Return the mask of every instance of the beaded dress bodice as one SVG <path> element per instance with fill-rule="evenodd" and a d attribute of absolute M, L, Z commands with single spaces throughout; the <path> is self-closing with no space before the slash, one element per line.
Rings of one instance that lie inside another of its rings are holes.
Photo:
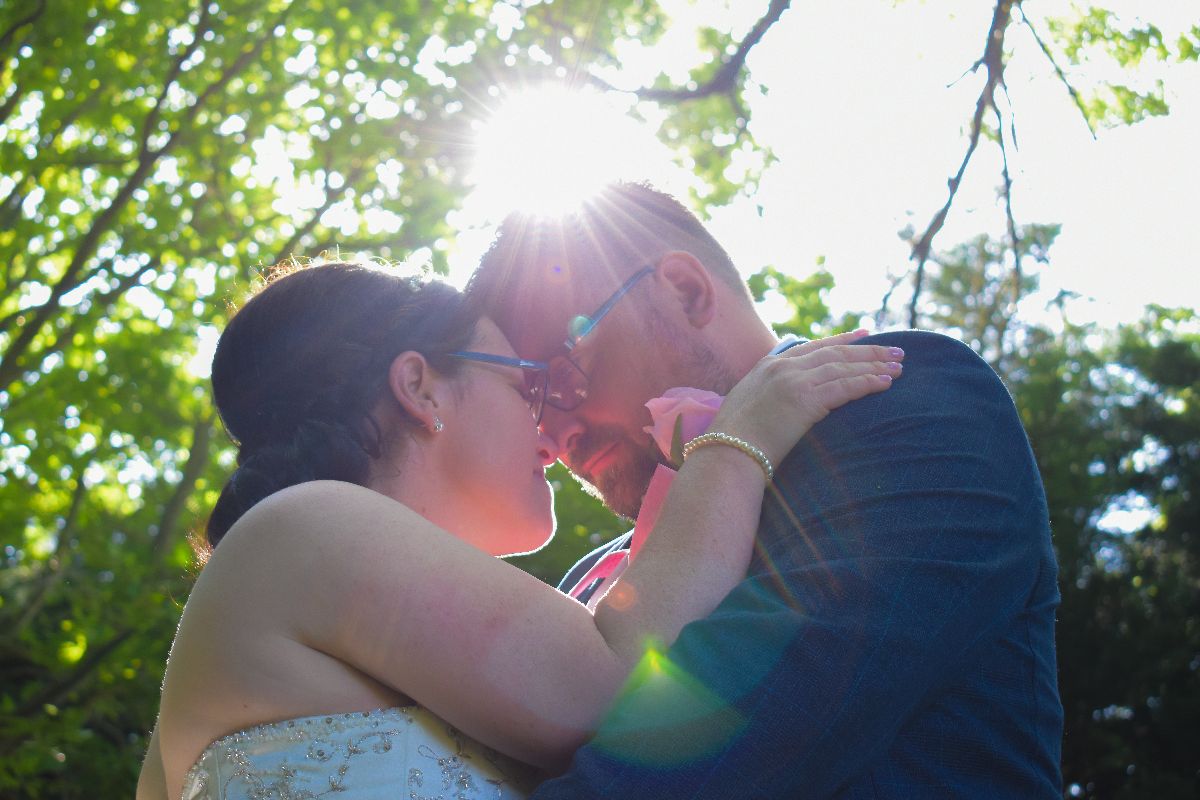
<path fill-rule="evenodd" d="M 501 755 L 463 735 L 423 707 L 410 707 L 300 718 L 261 725 L 223 737 L 207 747 L 185 777 L 182 800 L 294 800 L 333 797 L 373 800 L 380 798 L 412 800 L 520 800 L 538 783 L 534 769 Z"/>

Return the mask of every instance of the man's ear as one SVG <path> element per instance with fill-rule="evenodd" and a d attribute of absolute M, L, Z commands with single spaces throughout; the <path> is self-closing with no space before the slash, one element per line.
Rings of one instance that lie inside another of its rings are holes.
<path fill-rule="evenodd" d="M 439 405 L 443 399 L 445 379 L 438 375 L 419 352 L 407 351 L 394 358 L 388 370 L 388 390 L 397 403 L 419 426 L 432 431 L 438 419 Z"/>
<path fill-rule="evenodd" d="M 694 255 L 686 251 L 672 251 L 664 255 L 658 262 L 657 274 L 693 327 L 702 328 L 709 324 L 716 315 L 717 298 L 712 279 L 702 262 Z"/>

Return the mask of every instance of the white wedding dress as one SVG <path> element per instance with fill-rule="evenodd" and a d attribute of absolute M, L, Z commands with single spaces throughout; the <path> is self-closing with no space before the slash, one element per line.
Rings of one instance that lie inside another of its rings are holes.
<path fill-rule="evenodd" d="M 403 798 L 407 800 L 520 800 L 538 783 L 535 769 L 501 755 L 462 734 L 420 705 L 374 711 L 306 717 L 261 725 L 223 737 L 207 747 L 185 778 L 182 800 L 295 800 L 330 797 L 364 800 Z"/>

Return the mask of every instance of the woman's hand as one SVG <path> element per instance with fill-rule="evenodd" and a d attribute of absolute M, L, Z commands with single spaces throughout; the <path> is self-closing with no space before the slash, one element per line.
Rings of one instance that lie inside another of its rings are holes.
<path fill-rule="evenodd" d="M 903 351 L 899 348 L 876 345 L 855 345 L 851 343 L 867 335 L 867 331 L 859 330 L 797 345 L 780 354 L 764 357 L 727 395 L 710 429 L 741 438 L 761 449 L 773 465 L 778 465 L 807 431 L 831 411 L 852 400 L 887 390 L 902 371 Z"/>

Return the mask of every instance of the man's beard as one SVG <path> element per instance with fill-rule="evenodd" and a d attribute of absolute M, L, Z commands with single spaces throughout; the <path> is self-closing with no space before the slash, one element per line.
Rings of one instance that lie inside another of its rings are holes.
<path fill-rule="evenodd" d="M 625 428 L 607 427 L 591 428 L 581 435 L 570 453 L 570 463 L 580 465 L 615 443 L 623 460 L 614 461 L 600 476 L 576 474 L 576 478 L 590 494 L 599 498 L 614 513 L 632 519 L 639 513 L 643 497 L 657 466 L 669 463 L 648 435 L 639 439 L 631 438 Z M 665 370 L 663 390 L 681 385 L 727 394 L 737 381 L 712 349 L 694 337 L 673 327 L 667 319 L 654 309 L 644 316 L 643 333 L 647 341 L 658 341 L 672 368 Z"/>
<path fill-rule="evenodd" d="M 611 427 L 590 429 L 580 437 L 570 455 L 570 464 L 582 464 L 596 454 L 610 447 L 616 446 L 618 459 L 609 464 L 601 475 L 597 476 L 572 471 L 576 478 L 587 492 L 600 500 L 614 513 L 630 519 L 636 518 L 640 510 L 642 499 L 651 478 L 660 461 L 656 447 L 632 439 L 624 429 Z"/>

